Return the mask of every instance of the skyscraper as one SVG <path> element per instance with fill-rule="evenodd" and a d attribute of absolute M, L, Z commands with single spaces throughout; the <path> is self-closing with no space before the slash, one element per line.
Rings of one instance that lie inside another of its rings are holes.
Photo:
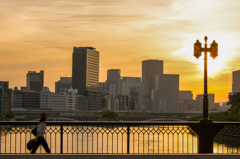
<path fill-rule="evenodd" d="M 84 92 L 85 91 L 98 91 L 99 83 L 99 53 L 95 48 L 91 47 L 74 47 L 73 49 L 72 68 L 72 87 L 76 89 L 78 89 L 78 94 L 82 95 Z"/>
<path fill-rule="evenodd" d="M 3 111 L 3 106 L 4 92 L 4 85 L 3 81 L 0 81 L 0 113 L 4 112 Z"/>
<path fill-rule="evenodd" d="M 233 71 L 232 74 L 232 93 L 237 92 L 239 92 L 240 90 L 240 70 L 236 71 Z"/>
<path fill-rule="evenodd" d="M 39 91 L 43 90 L 44 84 L 44 71 L 42 70 L 38 73 L 34 71 L 28 71 L 27 76 L 27 84 L 26 84 L 29 89 L 34 91 L 37 92 L 41 92 Z"/>
<path fill-rule="evenodd" d="M 163 112 L 176 112 L 177 110 L 177 105 L 179 98 L 179 75 L 169 74 L 160 74 L 162 75 L 157 74 L 155 77 L 155 82 L 154 101 L 154 106 L 153 110 L 154 112 L 158 111 Z"/>
<path fill-rule="evenodd" d="M 121 94 L 121 79 L 120 75 L 121 73 L 120 69 L 109 69 L 111 70 L 107 70 L 107 81 L 111 83 L 111 82 L 116 83 L 116 93 L 115 91 L 116 96 L 120 94 Z"/>
<path fill-rule="evenodd" d="M 72 69 L 72 86 L 74 89 L 78 89 L 78 94 L 81 95 L 85 96 L 87 101 L 85 101 L 87 111 L 88 110 L 98 110 L 102 109 L 101 104 L 101 95 L 99 91 L 99 53 L 95 48 L 91 47 L 75 47 L 73 48 Z"/>
<path fill-rule="evenodd" d="M 153 97 L 153 93 L 155 88 L 155 75 L 159 74 L 159 75 L 163 74 L 163 61 L 157 60 L 144 60 L 146 61 L 142 61 L 142 106 L 141 110 L 146 111 L 152 111 L 153 102 L 152 104 Z"/>

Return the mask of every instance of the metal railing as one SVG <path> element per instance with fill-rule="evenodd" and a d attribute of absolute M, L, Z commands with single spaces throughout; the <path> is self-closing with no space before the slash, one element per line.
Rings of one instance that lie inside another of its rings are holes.
<path fill-rule="evenodd" d="M 196 135 L 200 132 L 196 129 L 201 129 L 201 125 L 197 122 L 70 122 L 47 122 L 47 128 L 45 136 L 52 153 L 57 154 L 136 154 L 181 154 L 198 153 L 199 141 L 200 135 Z M 31 130 L 37 126 L 38 122 L 9 122 L 0 122 L 1 127 L 0 132 L 1 136 L 0 141 L 0 153 L 5 154 L 20 154 L 31 153 L 26 147 L 26 142 L 35 137 L 31 134 Z M 213 144 L 213 153 L 239 153 L 240 141 L 239 137 L 240 127 L 240 123 L 213 123 L 210 127 L 218 126 L 220 131 L 215 135 Z M 36 153 L 45 153 L 45 150 L 40 146 Z"/>

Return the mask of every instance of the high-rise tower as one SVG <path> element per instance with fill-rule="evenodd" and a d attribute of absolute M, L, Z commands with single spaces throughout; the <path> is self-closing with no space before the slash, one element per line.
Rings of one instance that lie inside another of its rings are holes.
<path fill-rule="evenodd" d="M 142 61 L 142 106 L 141 110 L 146 111 L 152 111 L 153 107 L 152 107 L 153 105 L 152 101 L 154 97 L 155 81 L 155 75 L 159 74 L 159 75 L 163 74 L 163 61 L 157 60 L 144 60 L 146 61 Z"/>
<path fill-rule="evenodd" d="M 83 95 L 85 98 L 85 109 L 88 110 L 100 110 L 102 109 L 101 104 L 101 95 L 99 91 L 99 53 L 95 48 L 91 47 L 75 47 L 73 48 L 72 69 L 72 86 L 74 89 L 78 89 L 78 93 L 79 95 Z"/>
<path fill-rule="evenodd" d="M 34 71 L 28 71 L 27 76 L 27 87 L 31 90 L 35 91 L 36 92 L 41 92 L 39 91 L 43 90 L 44 84 L 44 71 L 42 70 L 38 73 Z"/>
<path fill-rule="evenodd" d="M 232 74 L 232 93 L 237 92 L 239 92 L 240 90 L 240 70 L 236 71 L 233 71 Z"/>
<path fill-rule="evenodd" d="M 95 48 L 91 47 L 75 47 L 73 48 L 72 69 L 72 87 L 76 89 L 78 89 L 78 94 L 83 95 L 84 91 L 98 91 L 99 83 L 99 53 Z"/>
<path fill-rule="evenodd" d="M 116 86 L 115 93 L 114 93 L 116 96 L 120 94 L 121 94 L 121 80 L 120 73 L 120 69 L 109 69 L 111 70 L 107 70 L 107 81 L 111 83 L 112 82 L 116 84 Z"/>

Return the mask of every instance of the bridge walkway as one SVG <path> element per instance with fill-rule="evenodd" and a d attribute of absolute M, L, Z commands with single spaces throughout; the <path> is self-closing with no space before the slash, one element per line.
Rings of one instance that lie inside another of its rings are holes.
<path fill-rule="evenodd" d="M 239 155 L 233 154 L 234 155 L 224 154 L 190 154 L 184 155 L 185 154 L 180 154 L 168 155 L 170 154 L 162 155 L 144 155 L 146 154 L 140 155 L 98 155 L 100 154 L 94 155 L 80 155 L 72 154 L 74 155 L 64 154 L 59 155 L 53 154 L 28 154 L 20 155 L 22 154 L 17 154 L 1 155 L 0 153 L 0 158 L 7 159 L 17 159 L 15 158 L 22 159 L 67 159 L 110 159 L 114 158 L 115 159 L 239 159 Z"/>

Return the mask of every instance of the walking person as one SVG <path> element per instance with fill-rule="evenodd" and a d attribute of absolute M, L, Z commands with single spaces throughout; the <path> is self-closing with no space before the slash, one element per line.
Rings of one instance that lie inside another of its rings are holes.
<path fill-rule="evenodd" d="M 40 119 L 39 123 L 37 127 L 37 134 L 36 138 L 37 140 L 36 144 L 33 148 L 31 152 L 32 153 L 34 154 L 40 145 L 42 145 L 47 153 L 51 153 L 51 152 L 45 139 L 44 136 L 46 129 L 46 124 L 47 114 L 45 113 L 41 113 Z"/>

